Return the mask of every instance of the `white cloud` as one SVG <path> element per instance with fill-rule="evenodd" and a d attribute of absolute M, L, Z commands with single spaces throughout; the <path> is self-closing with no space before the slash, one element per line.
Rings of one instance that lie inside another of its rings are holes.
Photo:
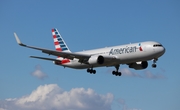
<path fill-rule="evenodd" d="M 78 88 L 74 88 L 69 91 L 65 91 L 60 88 L 57 84 L 50 84 L 48 85 L 40 86 L 29 95 L 21 97 L 22 98 L 9 99 L 4 101 L 0 101 L 0 110 L 16 110 L 14 109 L 23 110 L 111 110 L 111 104 L 113 100 L 113 94 L 109 93 L 108 93 L 105 95 L 99 94 L 97 93 L 93 90 L 89 88 L 90 89 Z"/>
<path fill-rule="evenodd" d="M 33 76 L 39 79 L 43 79 L 47 77 L 47 75 L 42 71 L 40 66 L 38 64 L 35 68 L 35 70 L 30 74 Z"/>

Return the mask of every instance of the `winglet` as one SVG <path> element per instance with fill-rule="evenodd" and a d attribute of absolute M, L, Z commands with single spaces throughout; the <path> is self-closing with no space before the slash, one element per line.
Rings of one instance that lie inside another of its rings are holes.
<path fill-rule="evenodd" d="M 27 46 L 25 44 L 21 43 L 21 42 L 16 33 L 14 33 L 15 38 L 18 44 L 22 46 Z"/>

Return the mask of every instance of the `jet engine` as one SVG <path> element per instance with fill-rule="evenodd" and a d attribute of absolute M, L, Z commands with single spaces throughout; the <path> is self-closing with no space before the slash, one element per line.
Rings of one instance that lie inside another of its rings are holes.
<path fill-rule="evenodd" d="M 88 61 L 89 64 L 103 64 L 104 62 L 104 57 L 100 55 L 98 56 L 91 56 Z"/>
<path fill-rule="evenodd" d="M 148 62 L 146 61 L 140 61 L 142 62 L 137 62 L 130 64 L 129 63 L 129 68 L 134 68 L 136 70 L 146 69 L 148 66 Z"/>
<path fill-rule="evenodd" d="M 116 57 L 114 56 L 106 56 L 98 55 L 94 55 L 90 57 L 88 61 L 88 63 L 92 65 L 96 64 L 100 64 L 100 65 L 105 63 L 110 62 L 116 59 Z"/>

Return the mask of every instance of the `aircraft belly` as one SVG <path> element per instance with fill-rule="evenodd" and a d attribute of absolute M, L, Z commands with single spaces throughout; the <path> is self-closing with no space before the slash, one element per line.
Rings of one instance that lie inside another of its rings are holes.
<path fill-rule="evenodd" d="M 93 66 L 93 68 L 107 66 L 113 66 L 119 64 L 119 62 L 107 62 L 103 64 L 92 64 L 94 65 L 87 64 L 76 62 L 70 63 L 72 62 L 60 65 L 61 66 L 67 67 L 75 69 L 83 69 L 92 68 Z"/>

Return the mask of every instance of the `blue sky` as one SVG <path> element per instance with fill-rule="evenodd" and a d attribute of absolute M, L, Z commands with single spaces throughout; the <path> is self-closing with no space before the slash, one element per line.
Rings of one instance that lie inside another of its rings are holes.
<path fill-rule="evenodd" d="M 105 110 L 180 110 L 180 79 L 179 69 L 180 53 L 179 49 L 180 31 L 180 2 L 177 0 L 158 0 L 160 1 L 140 0 L 136 1 L 132 0 L 114 1 L 100 0 L 96 1 L 70 0 L 63 1 L 59 0 L 49 1 L 41 1 L 33 0 L 29 1 L 19 0 L 8 0 L 0 2 L 0 34 L 1 38 L 0 43 L 1 50 L 0 65 L 0 110 L 8 110 L 17 109 L 21 110 L 40 109 L 46 108 L 52 110 L 95 110 L 93 109 Z M 86 73 L 86 70 L 77 70 L 55 66 L 52 62 L 28 58 L 32 55 L 56 58 L 55 57 L 44 54 L 39 51 L 25 48 L 18 46 L 12 32 L 16 32 L 22 41 L 27 44 L 50 49 L 54 49 L 51 31 L 52 28 L 57 28 L 72 51 L 78 51 L 123 44 L 151 40 L 161 42 L 166 49 L 166 53 L 158 60 L 156 69 L 151 68 L 152 61 L 149 61 L 149 68 L 137 71 L 130 69 L 125 65 L 121 65 L 121 70 L 124 74 L 120 77 L 113 76 L 111 72 L 115 67 L 105 68 L 97 68 L 97 74 L 93 75 Z"/>

